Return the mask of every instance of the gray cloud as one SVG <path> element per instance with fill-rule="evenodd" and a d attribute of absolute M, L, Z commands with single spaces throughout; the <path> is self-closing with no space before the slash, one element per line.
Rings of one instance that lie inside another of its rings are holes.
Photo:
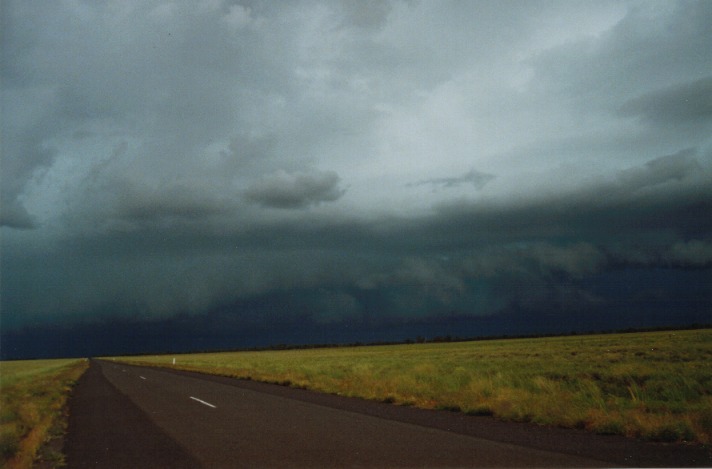
<path fill-rule="evenodd" d="M 0 226 L 4 226 L 9 228 L 22 229 L 32 229 L 37 227 L 35 220 L 29 214 L 25 208 L 16 201 L 10 200 L 5 200 L 0 211 Z"/>
<path fill-rule="evenodd" d="M 385 25 L 389 15 L 393 8 L 392 1 L 368 0 L 367 1 L 355 3 L 347 1 L 341 2 L 341 7 L 344 13 L 344 17 L 343 22 L 344 26 L 353 26 L 361 28 L 373 28 L 380 29 Z"/>
<path fill-rule="evenodd" d="M 531 304 L 605 305 L 608 290 L 590 285 L 612 279 L 622 270 L 646 269 L 656 274 L 709 269 L 712 234 L 712 130 L 710 88 L 712 2 L 444 2 L 326 2 L 307 0 L 289 4 L 215 1 L 192 5 L 158 0 L 135 3 L 61 3 L 3 2 L 2 97 L 2 308 L 4 326 L 125 316 L 147 319 L 210 314 L 234 304 L 229 314 L 253 323 L 262 313 L 274 322 L 300 314 L 331 326 L 344 317 L 354 321 L 423 320 L 453 311 L 480 317 Z"/>
<path fill-rule="evenodd" d="M 180 311 L 197 314 L 211 307 L 274 292 L 320 290 L 333 292 L 322 300 L 309 300 L 315 318 L 334 323 L 333 305 L 342 302 L 355 316 L 367 306 L 361 296 L 370 298 L 367 309 L 384 317 L 421 317 L 444 308 L 466 309 L 472 314 L 491 314 L 528 296 L 543 301 L 553 294 L 597 297 L 575 285 L 569 294 L 560 289 L 561 278 L 574 283 L 625 265 L 664 268 L 708 268 L 711 226 L 708 215 L 712 203 L 709 175 L 698 170 L 695 176 L 678 180 L 664 192 L 642 191 L 618 182 L 604 181 L 595 186 L 553 197 L 494 207 L 478 202 L 444 206 L 434 213 L 417 218 L 329 219 L 318 213 L 303 212 L 306 216 L 290 221 L 261 220 L 232 226 L 205 224 L 182 225 L 172 218 L 186 214 L 158 205 L 130 215 L 140 221 L 147 212 L 165 222 L 138 223 L 132 231 L 99 231 L 87 237 L 65 239 L 49 249 L 17 250 L 21 239 L 3 237 L 3 310 L 48 315 L 81 314 L 125 308 L 153 317 Z M 643 173 L 656 164 L 643 164 L 638 170 Z M 20 320 L 8 314 L 8 324 Z M 144 194 L 136 200 L 152 201 Z"/>
<path fill-rule="evenodd" d="M 313 170 L 308 172 L 300 172 L 290 173 L 281 171 L 265 176 L 251 185 L 244 193 L 247 199 L 262 206 L 287 209 L 294 208 L 302 208 L 324 202 L 332 202 L 340 198 L 345 191 L 339 188 L 340 179 L 334 171 L 321 171 Z"/>
<path fill-rule="evenodd" d="M 657 90 L 635 98 L 625 103 L 620 109 L 620 113 L 625 116 L 639 116 L 658 124 L 677 125 L 707 121 L 712 118 L 712 76 L 688 83 L 676 84 L 662 90 Z"/>
<path fill-rule="evenodd" d="M 310 300 L 307 305 L 312 318 L 320 325 L 328 324 L 341 323 L 345 320 L 354 320 L 359 318 L 363 313 L 362 306 L 354 296 L 344 291 L 336 291 L 324 289 L 318 289 Z"/>
<path fill-rule="evenodd" d="M 669 251 L 663 254 L 663 260 L 673 263 L 674 265 L 698 267 L 712 266 L 712 240 L 691 240 L 686 242 L 680 242 L 676 243 L 670 247 Z"/>
<path fill-rule="evenodd" d="M 450 188 L 459 186 L 463 184 L 471 184 L 477 190 L 481 190 L 492 180 L 497 176 L 477 171 L 473 169 L 461 176 L 457 177 L 435 178 L 427 179 L 408 184 L 410 187 L 426 185 L 430 185 L 443 188 Z"/>
<path fill-rule="evenodd" d="M 122 191 L 117 194 L 117 205 L 114 212 L 117 218 L 142 222 L 159 221 L 166 219 L 176 219 L 199 220 L 211 216 L 226 214 L 232 207 L 229 201 L 215 198 L 210 194 L 202 193 L 189 186 L 177 183 L 166 187 L 141 187 L 126 185 Z"/>
<path fill-rule="evenodd" d="M 22 195 L 26 186 L 33 178 L 38 177 L 53 163 L 57 153 L 56 149 L 42 145 L 32 141 L 35 136 L 35 132 L 31 132 L 27 135 L 22 137 L 19 142 L 13 142 L 9 144 L 3 143 L 4 150 L 18 153 L 19 158 L 8 158 L 3 156 L 2 165 L 2 171 L 0 175 L 0 226 L 23 229 L 35 228 L 37 223 L 35 219 L 27 210 L 22 200 Z"/>
<path fill-rule="evenodd" d="M 672 94 L 691 92 L 683 90 L 693 82 L 704 87 L 704 78 L 710 75 L 705 65 L 712 59 L 712 54 L 705 39 L 711 31 L 708 19 L 712 14 L 712 9 L 707 1 L 695 2 L 682 2 L 671 4 L 664 8 L 651 4 L 630 8 L 622 18 L 611 28 L 595 38 L 585 37 L 575 44 L 568 43 L 550 50 L 536 58 L 537 73 L 550 85 L 566 84 L 560 90 L 570 96 L 577 105 L 589 101 L 588 113 L 600 104 L 618 107 L 621 103 L 645 95 L 660 97 L 661 90 L 672 90 Z"/>
<path fill-rule="evenodd" d="M 544 242 L 518 243 L 487 248 L 464 259 L 463 267 L 468 274 L 480 278 L 496 277 L 503 275 L 551 275 L 560 273 L 577 278 L 598 272 L 606 266 L 607 262 L 606 254 L 599 248 L 590 242 L 577 242 L 563 246 Z"/>
<path fill-rule="evenodd" d="M 632 193 L 636 191 L 668 183 L 679 183 L 691 179 L 698 179 L 704 172 L 702 167 L 694 157 L 695 150 L 687 148 L 673 154 L 656 158 L 640 166 L 621 171 L 618 175 L 618 179 L 621 191 Z"/>

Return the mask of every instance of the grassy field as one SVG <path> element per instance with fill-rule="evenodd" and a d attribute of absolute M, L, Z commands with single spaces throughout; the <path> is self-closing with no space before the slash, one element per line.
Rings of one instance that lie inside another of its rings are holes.
<path fill-rule="evenodd" d="M 180 355 L 176 355 L 176 366 L 172 365 L 173 356 L 122 357 L 131 362 L 191 370 L 308 388 L 325 392 L 427 408 L 446 409 L 476 415 L 492 415 L 502 419 L 585 429 L 602 434 L 619 434 L 656 441 L 682 441 L 709 444 L 712 438 L 712 329 L 698 330 L 448 343 Z"/>
<path fill-rule="evenodd" d="M 64 432 L 66 423 L 65 414 L 65 403 L 72 386 L 87 367 L 87 360 L 68 359 L 64 360 L 45 360 L 11 361 L 0 362 L 0 467 L 15 468 L 30 468 L 38 457 L 52 465 L 62 465 L 62 455 L 45 443 Z"/>

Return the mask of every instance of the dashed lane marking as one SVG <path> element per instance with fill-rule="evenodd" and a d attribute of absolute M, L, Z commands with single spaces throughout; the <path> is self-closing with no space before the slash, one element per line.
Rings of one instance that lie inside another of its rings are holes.
<path fill-rule="evenodd" d="M 205 401 L 192 396 L 190 396 L 190 399 L 194 400 L 200 403 L 210 407 L 212 408 L 216 408 L 216 406 Z"/>

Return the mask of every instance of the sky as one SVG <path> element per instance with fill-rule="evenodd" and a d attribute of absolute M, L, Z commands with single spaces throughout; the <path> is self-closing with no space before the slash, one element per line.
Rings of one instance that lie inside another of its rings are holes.
<path fill-rule="evenodd" d="M 256 1 L 208 0 L 200 2 L 129 0 L 28 2 L 2 1 L 0 216 L 0 353 L 5 358 L 193 350 L 304 343 L 366 342 L 446 335 L 465 337 L 687 325 L 712 321 L 712 1 L 679 1 Z"/>

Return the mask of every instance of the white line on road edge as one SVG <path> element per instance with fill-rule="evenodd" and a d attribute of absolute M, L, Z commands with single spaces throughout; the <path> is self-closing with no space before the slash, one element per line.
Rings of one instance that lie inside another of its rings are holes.
<path fill-rule="evenodd" d="M 216 406 L 207 402 L 202 400 L 195 397 L 190 396 L 190 399 L 194 400 L 212 408 L 216 408 Z"/>

